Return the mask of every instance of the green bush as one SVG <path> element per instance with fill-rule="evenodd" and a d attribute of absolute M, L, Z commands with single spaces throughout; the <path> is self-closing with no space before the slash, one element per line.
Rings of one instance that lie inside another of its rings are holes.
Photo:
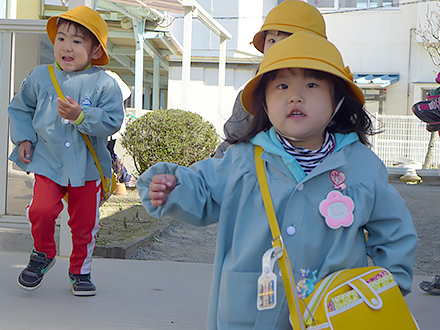
<path fill-rule="evenodd" d="M 213 125 L 203 119 L 200 115 L 187 111 L 171 109 L 169 110 L 158 110 L 150 112 L 137 119 L 130 121 L 121 140 L 122 145 L 132 157 L 137 171 L 139 175 L 151 166 L 159 162 L 169 162 L 184 166 L 189 166 L 196 162 L 210 157 L 214 152 L 218 144 L 219 138 Z"/>

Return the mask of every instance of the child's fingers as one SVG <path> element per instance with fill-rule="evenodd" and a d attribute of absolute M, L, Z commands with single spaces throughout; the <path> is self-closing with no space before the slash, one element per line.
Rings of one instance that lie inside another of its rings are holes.
<path fill-rule="evenodd" d="M 159 174 L 154 176 L 153 176 L 152 180 L 150 184 L 150 189 L 153 190 L 164 190 L 168 188 L 173 188 L 175 185 L 176 180 L 174 175 L 166 174 Z"/>
<path fill-rule="evenodd" d="M 31 143 L 27 141 L 20 143 L 20 145 L 18 151 L 19 156 L 19 160 L 24 163 L 30 163 L 31 161 Z"/>
<path fill-rule="evenodd" d="M 154 206 L 158 206 L 163 205 L 166 201 L 170 193 L 174 188 L 176 181 L 175 175 L 165 174 L 154 175 L 151 182 L 149 186 L 150 190 L 148 195 L 151 200 L 151 204 Z"/>
<path fill-rule="evenodd" d="M 166 184 L 164 183 L 157 183 L 151 182 L 150 185 L 150 191 L 157 192 L 165 191 L 167 188 Z"/>
<path fill-rule="evenodd" d="M 158 206 L 164 204 L 167 198 L 168 194 L 167 194 L 163 192 L 159 192 L 151 191 L 150 189 L 150 191 L 148 194 L 151 200 L 151 204 L 154 206 Z"/>

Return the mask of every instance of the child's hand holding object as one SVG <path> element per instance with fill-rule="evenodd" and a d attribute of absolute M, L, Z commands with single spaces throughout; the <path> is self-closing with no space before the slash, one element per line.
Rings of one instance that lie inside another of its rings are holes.
<path fill-rule="evenodd" d="M 150 184 L 150 190 L 148 195 L 151 199 L 151 204 L 154 206 L 160 206 L 166 202 L 169 195 L 176 185 L 176 181 L 177 181 L 175 176 L 170 174 L 160 174 L 154 176 Z"/>

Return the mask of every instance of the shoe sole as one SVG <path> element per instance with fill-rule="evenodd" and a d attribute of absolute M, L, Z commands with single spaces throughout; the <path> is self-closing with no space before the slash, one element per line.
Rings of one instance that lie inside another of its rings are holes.
<path fill-rule="evenodd" d="M 26 286 L 20 283 L 19 281 L 19 277 L 17 277 L 17 283 L 19 287 L 26 291 L 33 291 L 39 288 L 42 284 L 44 279 L 44 275 L 53 267 L 57 259 L 53 258 L 52 262 L 49 264 L 44 273 L 41 281 L 39 284 L 33 287 Z"/>
<path fill-rule="evenodd" d="M 96 295 L 97 290 L 91 291 L 78 291 L 74 290 L 73 285 L 69 278 L 69 282 L 72 289 L 72 294 L 75 296 L 92 296 Z"/>
<path fill-rule="evenodd" d="M 94 296 L 96 295 L 96 291 L 75 291 L 72 287 L 72 294 L 75 296 Z"/>
<path fill-rule="evenodd" d="M 420 289 L 429 294 L 434 295 L 440 295 L 440 289 L 434 288 L 428 288 L 426 289 L 421 286 L 423 282 L 419 284 Z M 431 290 L 435 290 L 436 291 L 431 291 Z"/>
<path fill-rule="evenodd" d="M 74 290 L 72 282 L 69 280 L 70 285 L 72 289 L 72 294 L 75 296 L 92 296 L 96 295 L 96 290 L 92 291 L 78 291 Z"/>

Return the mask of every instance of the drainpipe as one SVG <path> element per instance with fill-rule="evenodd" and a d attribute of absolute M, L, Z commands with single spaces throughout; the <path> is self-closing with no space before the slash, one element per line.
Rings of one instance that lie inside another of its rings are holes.
<path fill-rule="evenodd" d="M 407 85 L 407 115 L 409 115 L 411 114 L 410 109 L 410 99 L 409 101 L 410 93 L 410 87 L 411 63 L 412 43 L 412 36 L 414 31 L 415 33 L 416 29 L 414 28 L 410 28 L 409 33 L 409 47 L 408 66 Z"/>

